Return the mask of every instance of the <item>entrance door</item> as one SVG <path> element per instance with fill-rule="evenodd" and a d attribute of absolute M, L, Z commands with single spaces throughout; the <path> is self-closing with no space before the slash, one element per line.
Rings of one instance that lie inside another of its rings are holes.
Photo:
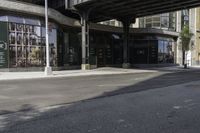
<path fill-rule="evenodd" d="M 148 48 L 138 48 L 134 49 L 134 53 L 133 51 L 134 57 L 134 63 L 139 64 L 147 64 L 148 62 Z"/>
<path fill-rule="evenodd" d="M 104 67 L 105 65 L 105 49 L 103 48 L 98 48 L 97 51 L 97 66 L 100 67 Z"/>

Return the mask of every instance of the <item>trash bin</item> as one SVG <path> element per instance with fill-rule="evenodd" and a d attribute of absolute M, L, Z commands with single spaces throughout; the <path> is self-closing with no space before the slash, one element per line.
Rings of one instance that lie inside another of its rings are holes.
<path fill-rule="evenodd" d="M 184 64 L 184 68 L 186 69 L 187 68 L 187 64 Z"/>

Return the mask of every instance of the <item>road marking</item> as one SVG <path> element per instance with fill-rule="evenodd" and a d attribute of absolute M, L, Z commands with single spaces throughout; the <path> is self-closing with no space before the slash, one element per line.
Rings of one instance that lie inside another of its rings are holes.
<path fill-rule="evenodd" d="M 101 85 L 96 85 L 99 87 L 121 87 L 130 86 L 127 84 L 105 84 Z"/>
<path fill-rule="evenodd" d="M 124 123 L 126 121 L 122 119 L 121 119 L 117 121 L 119 122 L 117 123 Z"/>
<path fill-rule="evenodd" d="M 192 99 L 188 99 L 184 101 L 185 103 L 189 103 L 193 101 Z"/>
<path fill-rule="evenodd" d="M 173 108 L 178 110 L 181 109 L 181 106 L 174 106 Z"/>
<path fill-rule="evenodd" d="M 10 99 L 10 97 L 6 96 L 0 95 L 0 99 Z"/>

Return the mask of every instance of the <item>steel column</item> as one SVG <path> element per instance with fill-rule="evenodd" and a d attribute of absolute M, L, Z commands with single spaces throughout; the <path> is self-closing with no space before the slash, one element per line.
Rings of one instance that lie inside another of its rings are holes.
<path fill-rule="evenodd" d="M 130 33 L 129 35 L 130 30 L 130 26 L 134 19 L 130 18 L 124 18 L 122 19 L 121 20 L 121 21 L 123 25 L 124 40 L 123 41 L 123 68 L 129 68 L 130 66 L 129 50 L 129 41 Z M 134 22 L 135 24 L 135 21 Z"/>
<path fill-rule="evenodd" d="M 129 29 L 130 23 L 128 21 L 124 21 L 123 24 L 124 39 L 123 44 L 123 63 L 129 63 L 129 51 L 128 46 L 129 48 L 128 44 L 129 46 L 129 33 L 130 27 Z"/>
<path fill-rule="evenodd" d="M 81 15 L 81 19 L 82 35 L 82 70 L 85 70 L 90 68 L 89 55 L 89 24 L 88 19 L 89 13 L 87 12 L 83 12 Z"/>

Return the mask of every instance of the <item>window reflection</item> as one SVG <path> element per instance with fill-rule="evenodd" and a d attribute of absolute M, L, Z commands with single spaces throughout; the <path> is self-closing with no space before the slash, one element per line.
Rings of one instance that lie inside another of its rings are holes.
<path fill-rule="evenodd" d="M 163 14 L 151 16 L 140 18 L 139 24 L 140 28 L 158 28 L 171 30 L 175 31 L 176 25 L 176 14 L 174 13 L 167 13 Z"/>
<path fill-rule="evenodd" d="M 45 28 L 38 25 L 37 25 L 39 21 L 35 20 L 21 18 L 15 17 L 10 17 L 11 16 L 8 17 L 11 22 L 9 22 L 9 40 L 10 60 L 10 67 L 36 67 L 43 66 L 46 64 L 45 51 L 46 53 L 45 34 Z M 57 63 L 57 31 L 54 27 L 49 33 L 49 38 L 51 65 L 56 67 Z M 23 22 L 20 20 L 24 20 Z M 32 24 L 37 24 L 35 25 Z"/>
<path fill-rule="evenodd" d="M 49 29 L 49 38 L 50 54 L 50 63 L 52 66 L 56 66 L 57 64 L 57 30 L 55 29 Z M 46 34 L 44 26 L 42 29 L 42 45 L 44 48 L 45 54 L 46 52 L 46 48 L 45 50 L 46 43 L 45 36 Z M 44 55 L 45 61 L 46 59 Z"/>
<path fill-rule="evenodd" d="M 172 42 L 170 41 L 163 40 L 159 40 L 158 43 L 158 62 L 161 63 L 174 63 L 174 52 L 172 46 L 173 48 Z"/>

